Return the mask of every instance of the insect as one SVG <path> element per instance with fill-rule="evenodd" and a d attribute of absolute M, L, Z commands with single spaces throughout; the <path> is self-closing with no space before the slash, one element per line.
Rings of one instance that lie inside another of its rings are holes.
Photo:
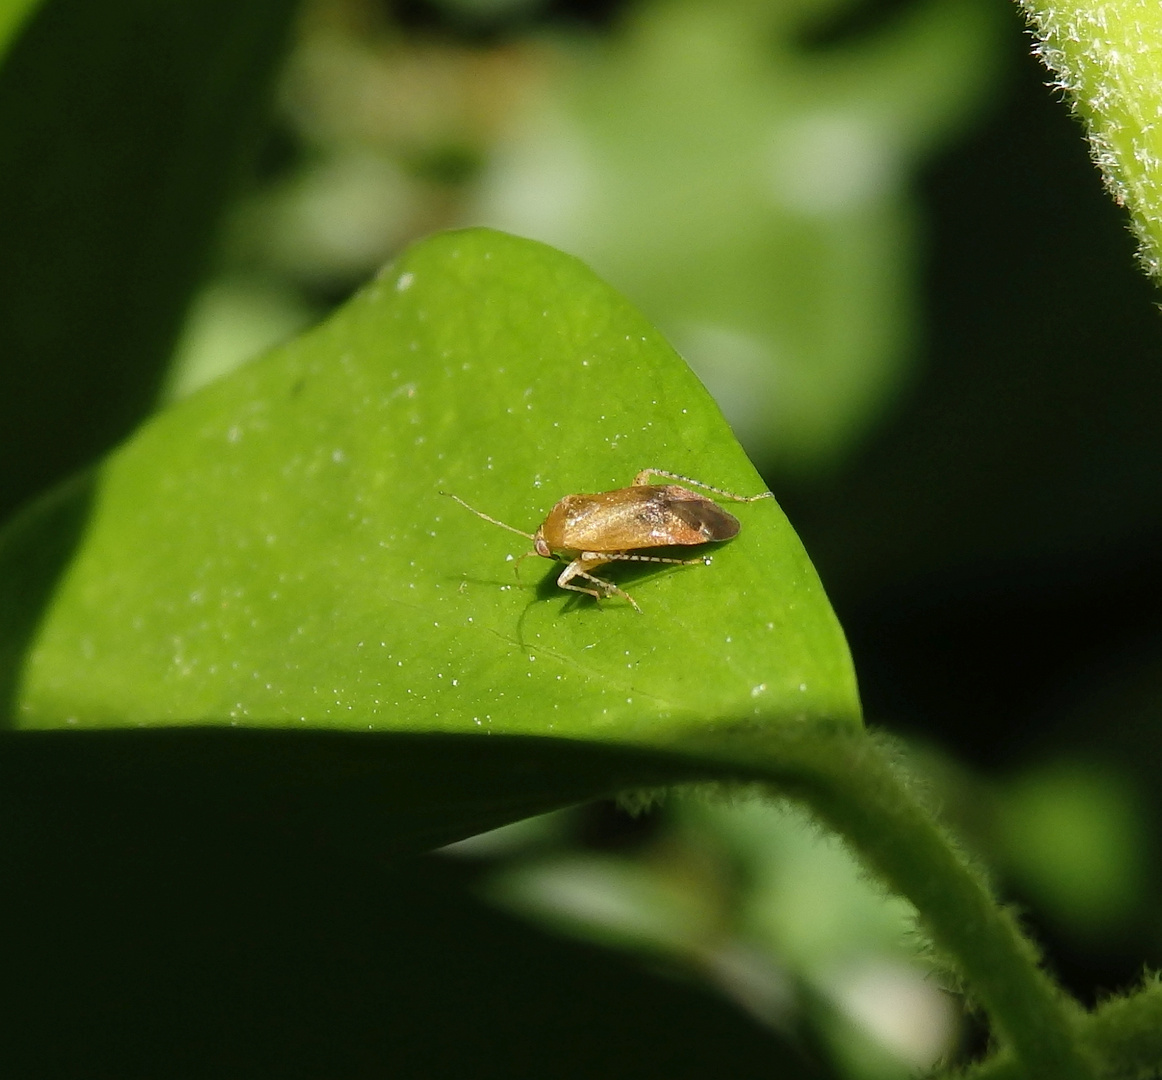
<path fill-rule="evenodd" d="M 644 469 L 635 476 L 632 486 L 600 493 L 567 495 L 554 506 L 535 533 L 527 533 L 479 511 L 455 495 L 443 492 L 482 519 L 532 540 L 534 549 L 521 558 L 536 555 L 568 563 L 556 581 L 559 588 L 590 595 L 599 600 L 616 594 L 625 598 L 637 611 L 641 610 L 635 600 L 620 587 L 590 572 L 614 560 L 682 565 L 709 564 L 709 558 L 681 559 L 638 554 L 637 550 L 658 547 L 695 545 L 732 539 L 740 530 L 740 522 L 709 498 L 676 484 L 654 485 L 649 477 L 662 477 L 693 485 L 735 502 L 752 502 L 774 496 L 768 491 L 752 496 L 741 496 L 662 469 Z M 572 583 L 579 578 L 595 587 Z"/>

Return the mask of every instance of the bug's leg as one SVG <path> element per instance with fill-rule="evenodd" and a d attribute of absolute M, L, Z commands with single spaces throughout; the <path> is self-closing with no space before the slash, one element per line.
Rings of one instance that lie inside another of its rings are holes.
<path fill-rule="evenodd" d="M 584 553 L 566 566 L 557 579 L 557 584 L 560 588 L 589 595 L 599 600 L 615 594 L 624 597 L 639 614 L 641 609 L 629 594 L 614 584 L 586 572 L 610 561 L 611 556 L 607 554 L 598 556 L 593 553 Z M 576 577 L 583 578 L 599 587 L 600 591 L 569 583 Z"/>
<path fill-rule="evenodd" d="M 605 553 L 604 559 L 610 561 L 628 561 L 658 563 L 676 565 L 694 565 L 699 564 L 710 565 L 711 557 L 706 555 L 688 559 L 683 559 L 626 553 Z"/>
<path fill-rule="evenodd" d="M 767 491 L 751 496 L 740 495 L 702 482 L 686 476 L 665 470 L 649 468 L 639 471 L 633 481 L 634 486 L 649 485 L 651 476 L 658 476 L 691 484 L 730 500 L 740 502 L 751 502 L 774 497 L 772 492 Z"/>
<path fill-rule="evenodd" d="M 627 561 L 656 563 L 683 566 L 687 566 L 701 564 L 707 566 L 711 565 L 712 560 L 710 556 L 704 556 L 688 559 L 683 559 L 625 553 L 606 553 L 605 558 L 610 561 Z M 636 603 L 622 590 L 614 588 L 625 597 L 640 611 Z"/>

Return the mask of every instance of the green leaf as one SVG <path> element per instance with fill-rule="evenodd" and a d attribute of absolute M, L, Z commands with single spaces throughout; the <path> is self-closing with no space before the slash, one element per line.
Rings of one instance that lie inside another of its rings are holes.
<path fill-rule="evenodd" d="M 474 516 L 441 494 L 445 490 L 528 532 L 564 494 L 626 486 L 641 467 L 666 468 L 742 494 L 763 489 L 713 403 L 679 358 L 631 306 L 576 260 L 529 241 L 479 230 L 441 235 L 416 247 L 323 326 L 154 419 L 110 459 L 101 474 L 89 531 L 44 620 L 23 672 L 17 723 L 26 728 L 207 723 L 358 730 L 549 735 L 676 747 L 693 738 L 753 754 L 765 727 L 818 719 L 860 724 L 854 677 L 843 635 L 799 540 L 773 500 L 738 506 L 742 534 L 714 551 L 713 565 L 608 571 L 641 603 L 641 614 L 619 598 L 600 603 L 559 590 L 540 559 L 510 565 L 530 544 Z"/>
<path fill-rule="evenodd" d="M 102 454 L 127 435 L 152 407 L 188 300 L 208 257 L 215 226 L 253 141 L 298 0 L 107 0 L 48 0 L 31 13 L 11 8 L 0 15 L 0 32 L 24 13 L 29 16 L 0 66 L 0 357 L 0 516 Z"/>

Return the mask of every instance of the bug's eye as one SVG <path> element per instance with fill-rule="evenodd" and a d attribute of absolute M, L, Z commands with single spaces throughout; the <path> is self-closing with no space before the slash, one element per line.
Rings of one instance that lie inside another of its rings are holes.
<path fill-rule="evenodd" d="M 548 558 L 552 557 L 550 547 L 543 537 L 537 536 L 534 541 L 535 552 L 542 557 Z"/>

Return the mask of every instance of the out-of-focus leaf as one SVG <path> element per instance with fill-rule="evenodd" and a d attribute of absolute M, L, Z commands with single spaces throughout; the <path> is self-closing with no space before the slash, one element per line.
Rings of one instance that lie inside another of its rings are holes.
<path fill-rule="evenodd" d="M 127 848 L 110 844 L 92 810 L 64 838 L 30 844 L 20 868 L 30 873 L 0 898 L 0 914 L 22 929 L 5 951 L 5 975 L 22 990 L 7 1005 L 0 1064 L 5 1076 L 155 1076 L 162 1060 L 166 1078 L 201 1080 L 208 1076 L 406 1076 L 445 1080 L 468 1076 L 485 1080 L 590 1080 L 594 1077 L 655 1080 L 728 1074 L 737 1080 L 824 1080 L 835 1072 L 700 986 L 575 943 L 555 939 L 466 897 L 461 869 L 443 860 L 384 867 L 378 859 L 351 859 L 332 845 L 347 823 L 317 827 L 295 848 L 235 846 L 233 833 L 218 839 L 197 814 L 150 823 L 148 843 Z M 5 869 L 12 869 L 7 829 L 0 836 Z M 94 775 L 77 757 L 80 777 Z M 101 813 L 122 808 L 102 800 Z"/>
<path fill-rule="evenodd" d="M 44 609 L 56 586 L 62 568 L 67 566 L 85 526 L 89 512 L 93 478 L 91 473 L 83 473 L 48 493 L 6 526 L 0 536 L 0 708 L 0 717 L 6 716 L 11 709 L 22 663 L 29 641 L 35 633 Z"/>
<path fill-rule="evenodd" d="M 44 0 L 1 0 L 0 5 L 0 60 L 6 54 L 12 42 L 18 34 L 21 27 L 35 9 Z"/>
<path fill-rule="evenodd" d="M 0 352 L 0 518 L 37 492 L 103 453 L 132 429 L 152 406 L 184 309 L 207 254 L 217 219 L 254 134 L 297 0 L 262 0 L 241 4 L 225 0 L 49 0 L 31 15 L 0 67 Z"/>
<path fill-rule="evenodd" d="M 1131 920 L 1145 890 L 1144 854 L 1151 845 L 1132 783 L 1111 766 L 1088 759 L 1083 762 L 1058 761 L 1029 771 L 1009 782 L 998 801 L 997 827 L 999 844 L 1010 865 L 1010 874 L 1036 896 L 1041 906 L 1080 937 L 1098 938 L 1103 933 L 1115 933 Z"/>
<path fill-rule="evenodd" d="M 832 3 L 766 4 L 670 0 L 638 5 L 617 37 L 557 52 L 548 77 L 495 154 L 472 220 L 536 237 L 582 257 L 639 304 L 704 378 L 746 447 L 758 461 L 808 469 L 833 460 L 867 429 L 900 386 L 911 352 L 915 228 L 907 183 L 916 163 L 977 107 L 993 72 L 994 11 L 974 0 L 929 0 L 872 35 L 826 49 L 804 49 L 802 31 Z"/>
<path fill-rule="evenodd" d="M 275 858 L 320 840 L 360 858 L 383 860 L 431 848 L 563 805 L 587 801 L 633 787 L 702 779 L 714 773 L 709 765 L 683 757 L 560 739 L 503 737 L 476 740 L 443 734 L 396 733 L 390 737 L 366 733 L 237 729 L 206 726 L 119 730 L 0 732 L 0 854 L 6 867 L 26 867 L 32 851 L 68 849 L 82 834 L 96 847 L 118 852 L 172 848 L 213 875 Z"/>

